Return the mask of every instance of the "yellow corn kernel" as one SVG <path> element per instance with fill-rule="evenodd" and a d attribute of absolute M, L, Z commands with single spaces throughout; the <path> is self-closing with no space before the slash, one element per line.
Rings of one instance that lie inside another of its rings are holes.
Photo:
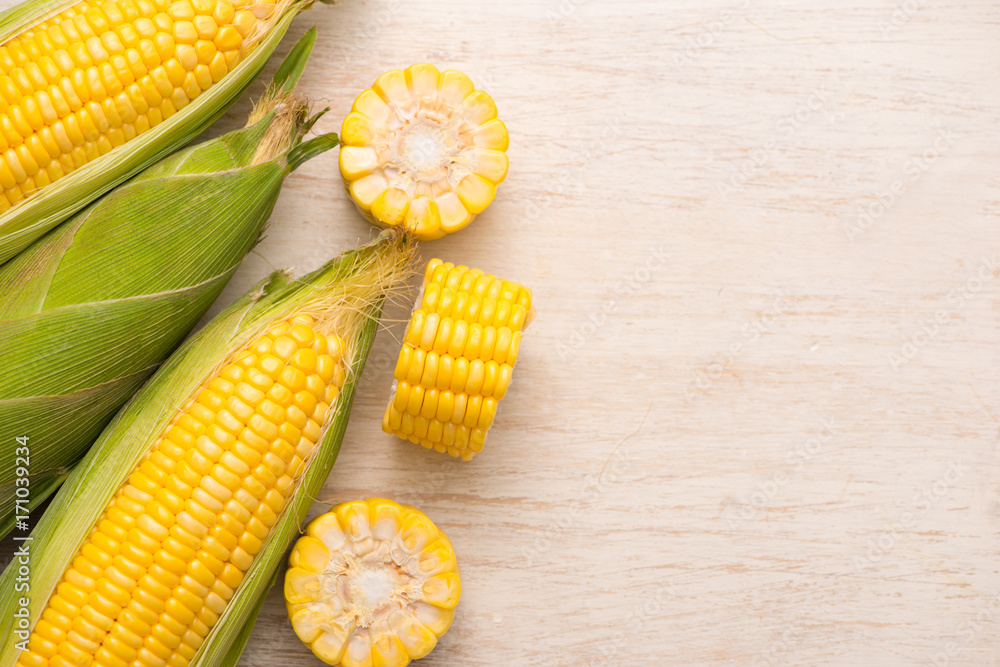
<path fill-rule="evenodd" d="M 257 33 L 273 2 L 261 2 L 260 11 L 237 10 L 233 0 L 120 3 L 116 0 L 98 0 L 92 3 L 78 2 L 53 17 L 10 38 L 0 50 L 0 135 L 0 206 L 19 202 L 23 197 L 124 144 L 176 112 L 221 79 L 239 63 L 247 51 L 243 39 Z M 85 136 L 90 145 L 80 151 Z M 15 151 L 24 144 L 31 150 Z M 44 157 L 38 151 L 44 145 Z"/>
<path fill-rule="evenodd" d="M 465 227 L 495 199 L 497 186 L 506 178 L 508 163 L 506 152 L 509 143 L 506 128 L 496 116 L 496 107 L 488 93 L 475 90 L 467 76 L 453 71 L 440 72 L 432 65 L 421 64 L 385 73 L 355 100 L 351 113 L 344 119 L 341 135 L 340 171 L 345 184 L 360 211 L 373 223 L 383 227 L 404 225 L 420 240 L 432 240 Z"/>
<path fill-rule="evenodd" d="M 425 515 L 412 507 L 381 498 L 372 498 L 362 501 L 343 503 L 313 521 L 291 551 L 284 587 L 287 612 L 296 635 L 324 662 L 337 666 L 406 667 L 411 661 L 426 656 L 451 625 L 461 592 L 459 565 L 450 541 Z"/>
<path fill-rule="evenodd" d="M 477 270 L 433 259 L 425 267 L 422 295 L 410 319 L 394 372 L 393 393 L 383 417 L 383 430 L 431 449 L 469 460 L 482 449 L 487 432 L 493 424 L 498 403 L 507 393 L 523 328 L 533 315 L 530 290 L 520 284 L 500 279 Z M 385 86 L 396 85 L 389 80 Z"/>
<path fill-rule="evenodd" d="M 49 655 L 63 656 L 74 664 L 118 664 L 119 658 L 127 663 L 187 665 L 221 613 L 263 545 L 304 467 L 299 452 L 308 457 L 321 436 L 327 410 L 328 387 L 318 374 L 289 387 L 281 384 L 283 378 L 298 379 L 302 372 L 288 363 L 331 368 L 341 362 L 307 347 L 316 337 L 307 324 L 295 323 L 296 336 L 283 336 L 293 327 L 284 320 L 238 353 L 210 377 L 174 417 L 149 452 L 115 494 L 94 529 L 81 546 L 28 640 L 33 653 L 22 653 L 17 665 L 26 667 Z M 289 421 L 294 400 L 313 407 L 307 428 L 300 430 Z M 271 383 L 266 392 L 252 384 L 254 372 Z M 278 434 L 292 435 L 303 442 L 296 448 Z M 324 373 L 329 381 L 342 381 L 344 373 Z"/>

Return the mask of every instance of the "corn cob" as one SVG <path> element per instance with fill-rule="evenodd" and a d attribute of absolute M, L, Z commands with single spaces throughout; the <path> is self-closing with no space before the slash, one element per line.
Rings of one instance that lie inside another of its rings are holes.
<path fill-rule="evenodd" d="M 422 294 L 408 325 L 394 374 L 393 394 L 386 409 L 382 426 L 384 431 L 428 448 L 468 460 L 482 449 L 500 400 L 506 395 L 517 356 L 523 329 L 533 316 L 530 290 L 522 285 L 485 274 L 480 270 L 432 259 L 426 266 Z"/>
<path fill-rule="evenodd" d="M 4 262 L 49 229 L 143 167 L 194 138 L 225 110 L 256 76 L 295 15 L 314 0 L 94 0 L 30 0 L 0 17 L 0 263 Z"/>
<path fill-rule="evenodd" d="M 0 536 L 11 530 L 15 508 L 15 444 L 17 436 L 29 436 L 31 493 L 29 510 L 45 499 L 115 413 L 191 329 L 223 289 L 243 257 L 258 240 L 288 173 L 303 160 L 336 144 L 331 135 L 300 142 L 310 122 L 305 104 L 277 85 L 256 105 L 248 127 L 180 152 L 159 163 L 33 244 L 29 249 L 0 268 L 0 410 Z M 283 69 L 296 70 L 305 61 L 316 33 L 310 32 L 293 50 Z M 286 78 L 281 85 L 291 87 L 295 80 Z"/>
<path fill-rule="evenodd" d="M 506 178 L 508 133 L 489 94 L 475 88 L 468 77 L 457 71 L 440 72 L 429 63 L 384 73 L 371 88 L 360 94 L 342 125 L 341 174 L 356 206 L 370 221 L 383 227 L 405 225 L 421 240 L 431 240 L 462 229 L 493 201 L 497 186 Z"/>
<path fill-rule="evenodd" d="M 260 601 L 313 498 L 328 475 L 343 436 L 356 381 L 366 359 L 385 294 L 404 276 L 411 247 L 396 234 L 344 255 L 311 275 L 289 284 L 281 274 L 252 291 L 186 343 L 136 396 L 72 473 L 34 532 L 29 631 L 5 632 L 0 665 L 169 665 L 173 666 L 234 664 Z M 0 580 L 0 618 L 9 623 L 18 600 L 10 567 Z M 18 654 L 17 642 L 26 641 L 27 652 Z"/>
<path fill-rule="evenodd" d="M 458 563 L 450 540 L 422 513 L 412 507 L 381 498 L 343 503 L 313 521 L 292 549 L 283 589 L 289 618 L 296 633 L 324 663 L 346 667 L 403 667 L 429 653 L 451 625 L 461 589 Z"/>

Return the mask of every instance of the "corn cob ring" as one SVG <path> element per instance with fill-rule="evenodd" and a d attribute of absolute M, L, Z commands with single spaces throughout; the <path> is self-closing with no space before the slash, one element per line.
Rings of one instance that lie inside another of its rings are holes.
<path fill-rule="evenodd" d="M 500 279 L 477 270 L 433 259 L 427 265 L 422 293 L 409 323 L 395 369 L 393 393 L 383 419 L 383 431 L 429 448 L 468 460 L 482 450 L 487 433 L 493 423 L 499 401 L 507 394 L 518 353 L 523 328 L 532 316 L 531 291 L 520 284 Z"/>
<path fill-rule="evenodd" d="M 419 240 L 432 240 L 464 228 L 491 203 L 508 170 L 508 133 L 489 94 L 475 89 L 470 79 L 459 71 L 440 72 L 430 64 L 417 64 L 406 69 L 387 72 L 357 98 L 342 127 L 340 165 L 342 177 L 357 207 L 368 220 L 383 227 L 405 225 Z"/>
<path fill-rule="evenodd" d="M 284 586 L 286 608 L 295 632 L 324 663 L 346 667 L 404 667 L 413 659 L 424 657 L 450 627 L 460 595 L 459 567 L 451 542 L 425 515 L 414 508 L 378 497 L 362 501 L 345 502 L 313 521 L 291 551 Z"/>

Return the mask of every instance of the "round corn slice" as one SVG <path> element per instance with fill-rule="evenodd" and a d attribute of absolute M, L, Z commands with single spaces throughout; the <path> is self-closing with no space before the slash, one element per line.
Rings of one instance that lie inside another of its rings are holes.
<path fill-rule="evenodd" d="M 509 386 L 523 330 L 533 316 L 530 290 L 522 285 L 486 274 L 480 270 L 432 259 L 426 266 L 423 286 L 407 329 L 394 373 L 393 394 L 385 411 L 382 427 L 384 431 L 436 451 L 469 460 L 483 449 L 486 436 L 493 423 L 499 402 L 505 396 Z"/>
<path fill-rule="evenodd" d="M 460 594 L 459 566 L 450 540 L 420 510 L 377 497 L 362 501 L 344 502 L 313 521 L 292 549 L 283 587 L 287 611 L 296 634 L 324 663 L 346 667 L 405 667 L 410 661 L 427 655 L 450 626 Z"/>
<path fill-rule="evenodd" d="M 358 209 L 372 222 L 383 227 L 403 225 L 422 240 L 432 240 L 464 228 L 491 203 L 508 170 L 508 133 L 489 94 L 474 88 L 468 76 L 452 70 L 441 72 L 430 64 L 416 64 L 404 70 L 391 70 L 378 78 L 372 87 L 359 95 L 342 125 L 340 163 L 341 175 Z"/>

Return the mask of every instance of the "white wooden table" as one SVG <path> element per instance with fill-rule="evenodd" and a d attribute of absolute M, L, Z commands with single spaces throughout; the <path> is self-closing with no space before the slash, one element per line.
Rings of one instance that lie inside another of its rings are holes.
<path fill-rule="evenodd" d="M 510 0 L 506 2 L 347 0 L 334 7 L 319 6 L 297 20 L 279 55 L 314 22 L 321 36 L 301 86 L 330 111 L 318 129 L 336 132 L 355 95 L 385 70 L 423 61 L 464 71 L 493 95 L 511 134 L 511 172 L 494 205 L 464 232 L 424 246 L 423 255 L 473 265 L 532 285 L 539 315 L 525 339 L 514 382 L 483 455 L 465 464 L 386 436 L 379 428 L 407 308 L 394 309 L 375 345 L 339 460 L 323 492 L 330 500 L 382 495 L 417 504 L 451 536 L 460 557 L 464 589 L 455 625 L 421 667 L 560 665 L 1000 665 L 1000 383 L 1000 236 L 1000 9 L 991 1 L 887 0 L 870 2 L 635 0 Z M 340 185 L 334 154 L 311 161 L 288 180 L 268 235 L 225 292 L 226 304 L 274 266 L 307 270 L 371 235 Z M 246 667 L 320 665 L 293 634 L 278 589 L 272 590 L 242 662 Z M 242 125 L 250 104 L 242 100 L 213 132 Z"/>

